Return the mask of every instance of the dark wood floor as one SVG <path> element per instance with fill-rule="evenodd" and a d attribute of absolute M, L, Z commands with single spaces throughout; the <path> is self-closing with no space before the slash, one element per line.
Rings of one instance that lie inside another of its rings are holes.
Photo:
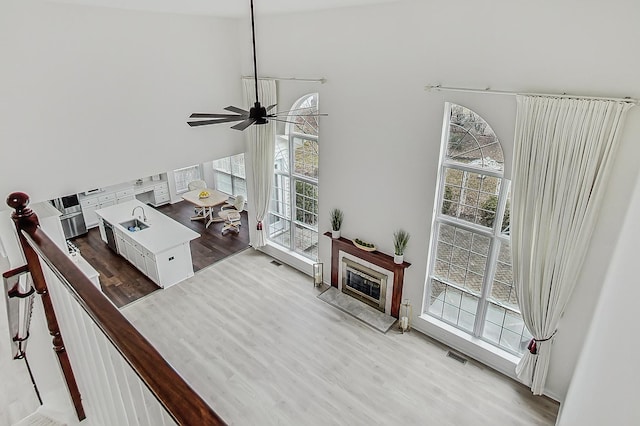
<path fill-rule="evenodd" d="M 93 228 L 86 235 L 75 238 L 73 242 L 80 250 L 81 254 L 100 274 L 100 282 L 103 292 L 116 306 L 121 307 L 155 291 L 160 288 L 144 275 L 134 266 L 122 257 L 111 251 L 101 238 L 98 228 Z M 223 226 L 222 222 L 211 224 L 206 230 L 202 221 L 191 221 L 190 217 L 194 215 L 193 206 L 185 201 L 163 206 L 157 210 L 199 233 L 200 237 L 190 242 L 194 272 L 201 270 L 226 257 L 243 250 L 249 246 L 249 236 L 246 210 L 242 215 L 242 225 L 238 234 L 231 232 L 222 235 L 221 230 Z"/>

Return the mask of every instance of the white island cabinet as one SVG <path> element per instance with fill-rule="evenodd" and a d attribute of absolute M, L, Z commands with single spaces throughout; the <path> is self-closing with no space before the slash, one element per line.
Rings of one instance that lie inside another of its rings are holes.
<path fill-rule="evenodd" d="M 140 201 L 134 199 L 126 202 L 102 209 L 96 210 L 101 231 L 106 237 L 109 232 L 109 223 L 113 232 L 113 239 L 118 253 L 161 287 L 166 288 L 194 275 L 189 241 L 199 238 L 199 234 Z M 146 226 L 139 230 L 131 231 L 126 228 L 122 224 L 133 219 L 138 219 Z"/>

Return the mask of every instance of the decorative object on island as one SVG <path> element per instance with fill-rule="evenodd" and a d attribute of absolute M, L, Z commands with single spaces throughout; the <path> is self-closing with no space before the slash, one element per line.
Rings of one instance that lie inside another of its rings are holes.
<path fill-rule="evenodd" d="M 403 255 L 404 257 L 404 251 L 408 243 L 410 236 L 408 232 L 402 229 L 398 229 L 393 235 L 394 239 L 394 262 L 397 264 L 402 264 L 404 260 Z"/>
<path fill-rule="evenodd" d="M 404 299 L 402 305 L 401 303 L 400 309 L 399 326 L 403 334 L 404 333 L 410 331 L 411 327 L 412 309 L 409 299 Z"/>
<path fill-rule="evenodd" d="M 343 212 L 339 209 L 333 208 L 330 213 L 331 219 L 332 234 L 332 238 L 340 238 L 340 231 L 343 220 Z"/>
<path fill-rule="evenodd" d="M 313 272 L 314 286 L 321 286 L 323 283 L 323 263 L 318 262 L 313 264 Z"/>
<path fill-rule="evenodd" d="M 375 251 L 377 249 L 375 245 L 371 243 L 363 241 L 363 240 L 357 238 L 353 240 L 354 245 L 359 248 L 366 251 L 371 252 Z"/>

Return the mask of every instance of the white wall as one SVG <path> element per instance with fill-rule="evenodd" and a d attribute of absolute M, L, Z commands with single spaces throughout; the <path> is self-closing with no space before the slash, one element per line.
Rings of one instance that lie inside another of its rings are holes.
<path fill-rule="evenodd" d="M 392 253 L 392 231 L 401 226 L 412 234 L 405 259 L 413 264 L 406 273 L 405 294 L 417 309 L 422 304 L 444 102 L 448 100 L 469 106 L 488 119 L 502 140 L 507 156 L 512 152 L 513 99 L 485 95 L 428 93 L 422 87 L 434 83 L 524 91 L 640 97 L 638 81 L 639 57 L 633 53 L 640 31 L 636 23 L 640 5 L 629 1 L 596 2 L 543 0 L 534 4 L 496 0 L 489 5 L 471 0 L 405 1 L 368 7 L 257 18 L 259 74 L 266 75 L 328 78 L 326 85 L 280 84 L 281 99 L 292 101 L 304 93 L 318 90 L 323 113 L 320 134 L 320 231 L 329 229 L 328 211 L 335 206 L 345 210 L 344 235 L 372 240 L 383 252 Z M 0 3 L 1 100 L 0 106 L 1 194 L 23 189 L 36 200 L 133 179 L 236 153 L 243 135 L 224 126 L 189 129 L 184 122 L 190 112 L 214 112 L 242 100 L 239 73 L 251 74 L 248 22 L 90 8 L 26 0 Z M 637 174 L 635 162 L 640 150 L 640 114 L 637 107 L 630 113 L 601 217 L 577 288 L 557 334 L 547 391 L 559 399 L 564 397 L 617 240 Z M 33 144 L 39 148 L 26 176 L 14 158 L 34 151 Z M 329 239 L 320 236 L 320 254 L 325 266 L 329 264 Z M 426 330 L 425 322 L 416 322 L 417 327 Z"/>
<path fill-rule="evenodd" d="M 422 304 L 444 104 L 448 100 L 470 107 L 489 120 L 501 139 L 507 159 L 511 158 L 515 99 L 484 95 L 424 92 L 424 85 L 435 83 L 516 91 L 640 97 L 637 73 L 640 59 L 631 53 L 640 31 L 634 21 L 640 7 L 630 2 L 537 2 L 535 6 L 503 0 L 487 4 L 470 0 L 451 2 L 442 0 L 429 2 L 411 1 L 367 7 L 281 16 L 257 17 L 259 74 L 265 75 L 327 78 L 327 84 L 303 88 L 302 83 L 282 82 L 279 97 L 289 102 L 313 88 L 320 93 L 321 110 L 330 115 L 320 121 L 320 231 L 329 230 L 329 210 L 337 206 L 346 212 L 342 233 L 349 238 L 361 237 L 373 242 L 384 252 L 392 253 L 392 231 L 401 226 L 412 234 L 405 257 L 412 265 L 406 273 L 405 292 L 418 312 Z M 631 112 L 616 161 L 616 168 L 594 238 L 572 303 L 567 310 L 556 339 L 546 393 L 563 400 L 598 296 L 620 228 L 637 173 L 635 164 L 640 148 L 635 141 L 640 135 L 640 115 L 636 108 Z M 325 265 L 330 264 L 330 239 L 320 236 L 320 255 Z M 243 69 L 248 73 L 251 58 L 243 54 Z M 427 331 L 427 323 L 419 320 L 416 327 Z"/>
<path fill-rule="evenodd" d="M 224 126 L 189 127 L 186 122 L 191 112 L 221 112 L 222 108 L 241 99 L 239 58 L 235 38 L 238 22 L 231 20 L 77 6 L 33 0 L 0 2 L 0 90 L 2 101 L 0 105 L 0 195 L 19 190 L 27 193 L 36 201 L 107 185 L 115 184 L 232 154 L 242 142 L 241 134 Z"/>
<path fill-rule="evenodd" d="M 606 424 L 615 425 L 624 425 L 637 424 L 640 419 L 640 407 L 637 400 L 638 393 L 637 388 L 640 375 L 640 366 L 635 355 L 640 351 L 640 342 L 637 338 L 637 324 L 633 319 L 640 297 L 640 288 L 638 284 L 637 258 L 638 236 L 640 232 L 640 180 L 635 188 L 633 200 L 624 223 L 625 231 L 618 242 L 609 268 L 607 272 L 604 285 L 585 344 L 581 352 L 570 387 L 557 424 L 593 426 Z"/>

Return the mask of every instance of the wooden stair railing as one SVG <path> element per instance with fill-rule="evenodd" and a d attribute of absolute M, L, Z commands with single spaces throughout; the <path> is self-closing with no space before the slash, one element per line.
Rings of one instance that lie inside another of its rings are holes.
<path fill-rule="evenodd" d="M 168 363 L 151 344 L 101 293 L 66 254 L 40 229 L 37 215 L 28 207 L 29 197 L 26 193 L 16 192 L 7 196 L 7 205 L 14 209 L 12 216 L 27 263 L 27 267 L 32 277 L 37 293 L 41 295 L 50 332 L 53 337 L 54 350 L 57 355 L 73 402 L 80 421 L 85 417 L 80 395 L 57 322 L 54 307 L 48 294 L 47 285 L 40 262 L 41 258 L 56 275 L 81 307 L 85 311 L 159 402 L 174 421 L 181 425 L 222 425 L 226 424 Z"/>

